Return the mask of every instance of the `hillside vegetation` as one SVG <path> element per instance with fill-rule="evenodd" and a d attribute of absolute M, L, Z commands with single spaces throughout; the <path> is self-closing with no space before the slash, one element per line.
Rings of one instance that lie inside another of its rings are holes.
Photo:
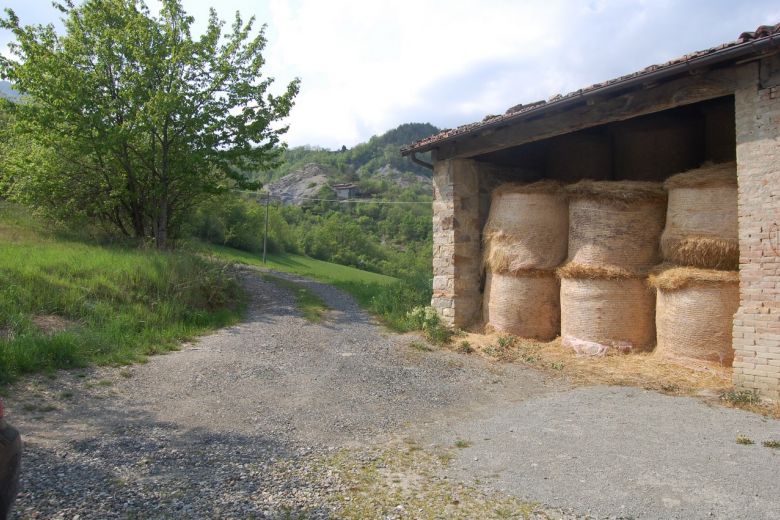
<path fill-rule="evenodd" d="M 370 177 L 385 166 L 389 166 L 398 171 L 430 177 L 431 171 L 400 156 L 399 147 L 439 132 L 439 128 L 427 123 L 405 123 L 380 135 L 371 137 L 367 142 L 358 144 L 351 148 L 343 147 L 339 150 L 333 151 L 318 147 L 306 146 L 296 147 L 285 150 L 280 167 L 264 172 L 253 173 L 252 176 L 264 183 L 269 183 L 300 169 L 307 164 L 312 163 L 329 166 L 340 173 L 341 177 L 336 177 L 337 182 L 354 181 Z"/>
<path fill-rule="evenodd" d="M 294 204 L 285 204 L 274 198 L 269 215 L 269 251 L 276 253 L 293 253 L 400 278 L 430 278 L 432 248 L 431 211 L 432 191 L 429 171 L 401 157 L 399 151 L 400 145 L 436 132 L 436 128 L 428 124 L 405 124 L 380 136 L 372 137 L 368 142 L 335 152 L 317 148 L 304 147 L 285 150 L 281 167 L 267 172 L 243 172 L 248 176 L 273 186 L 287 176 L 296 176 L 296 181 L 307 187 L 307 173 L 317 177 L 320 188 L 311 194 L 316 200 L 307 200 Z M 257 194 L 245 192 L 225 194 L 199 206 L 194 212 L 187 226 L 188 233 L 212 243 L 257 253 L 262 250 L 265 215 L 262 198 Z M 323 179 L 330 183 L 351 182 L 357 186 L 359 202 L 334 202 L 336 195 Z"/>
<path fill-rule="evenodd" d="M 90 363 L 121 364 L 142 360 L 144 356 L 176 348 L 180 341 L 212 329 L 230 324 L 239 318 L 243 303 L 243 293 L 220 266 L 185 252 L 161 252 L 115 246 L 107 247 L 81 242 L 44 231 L 44 223 L 30 217 L 26 210 L 0 201 L 0 358 L 0 384 L 4 384 L 23 374 L 37 371 L 82 366 Z"/>

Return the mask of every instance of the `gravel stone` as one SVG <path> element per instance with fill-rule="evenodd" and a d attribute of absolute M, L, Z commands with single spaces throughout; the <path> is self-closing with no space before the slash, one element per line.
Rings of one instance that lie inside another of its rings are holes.
<path fill-rule="evenodd" d="M 452 461 L 427 476 L 437 482 L 450 482 L 557 506 L 539 506 L 531 515 L 537 519 L 624 518 L 776 518 L 780 503 L 776 489 L 780 452 L 761 446 L 763 440 L 780 439 L 780 422 L 736 410 L 714 407 L 696 399 L 676 398 L 633 388 L 574 388 L 527 368 L 439 350 L 423 353 L 407 346 L 419 336 L 389 334 L 339 289 L 290 275 L 274 273 L 310 287 L 332 307 L 321 324 L 311 324 L 298 315 L 291 293 L 264 281 L 251 269 L 240 270 L 241 280 L 254 297 L 244 322 L 183 345 L 181 351 L 150 358 L 147 363 L 128 367 L 101 367 L 27 378 L 10 389 L 6 412 L 25 438 L 21 488 L 14 517 L 35 519 L 184 518 L 338 518 L 341 501 L 352 500 L 340 468 L 327 462 L 348 453 L 349 465 L 381 465 L 381 450 L 410 438 L 426 451 L 449 450 Z M 382 518 L 415 518 L 407 504 L 395 502 Z M 752 447 L 735 444 L 736 435 L 747 435 L 757 442 Z M 467 441 L 465 448 L 454 448 L 457 440 Z"/>

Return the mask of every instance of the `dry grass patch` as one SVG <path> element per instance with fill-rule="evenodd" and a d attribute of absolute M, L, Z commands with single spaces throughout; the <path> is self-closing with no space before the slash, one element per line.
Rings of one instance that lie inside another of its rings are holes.
<path fill-rule="evenodd" d="M 467 519 L 532 518 L 549 518 L 539 507 L 537 503 L 525 501 L 498 493 L 487 492 L 465 484 L 441 478 L 440 473 L 455 456 L 449 448 L 433 452 L 423 450 L 413 442 L 408 443 L 375 450 L 369 454 L 359 454 L 345 450 L 327 460 L 325 466 L 339 477 L 344 490 L 334 499 L 335 517 L 347 519 Z"/>
<path fill-rule="evenodd" d="M 621 354 L 617 352 L 609 352 L 603 356 L 578 356 L 573 350 L 562 346 L 560 338 L 546 343 L 516 337 L 503 333 L 491 332 L 484 334 L 471 332 L 463 334 L 463 342 L 467 342 L 474 352 L 494 361 L 520 363 L 545 372 L 552 377 L 561 378 L 575 385 L 615 385 L 639 387 L 672 395 L 713 397 L 724 406 L 741 409 L 780 420 L 780 403 L 764 402 L 756 392 L 734 390 L 731 382 L 732 369 L 704 362 L 695 367 L 688 367 L 675 364 L 652 353 Z"/>
<path fill-rule="evenodd" d="M 780 402 L 774 403 L 762 400 L 756 391 L 738 390 L 731 388 L 721 393 L 720 398 L 722 404 L 727 407 L 740 409 L 759 414 L 770 418 L 780 419 Z"/>
<path fill-rule="evenodd" d="M 52 335 L 63 332 L 74 327 L 76 323 L 56 315 L 35 315 L 30 318 L 31 323 L 36 327 L 45 335 Z"/>
<path fill-rule="evenodd" d="M 562 377 L 574 384 L 583 385 L 601 384 L 635 386 L 678 395 L 693 395 L 705 390 L 724 392 L 731 388 L 731 369 L 703 364 L 698 370 L 672 364 L 656 357 L 652 353 L 620 354 L 608 354 L 600 357 L 578 356 L 570 349 L 562 347 L 560 339 L 545 343 L 514 337 L 498 333 L 482 334 L 468 333 L 464 339 L 479 353 L 494 360 L 521 363 L 547 372 L 556 377 Z"/>

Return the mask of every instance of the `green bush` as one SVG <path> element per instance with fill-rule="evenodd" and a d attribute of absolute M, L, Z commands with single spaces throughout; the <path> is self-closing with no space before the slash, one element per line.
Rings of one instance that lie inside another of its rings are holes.
<path fill-rule="evenodd" d="M 187 234 L 218 245 L 224 245 L 245 251 L 256 253 L 262 251 L 265 226 L 265 207 L 253 197 L 232 193 L 221 195 L 199 205 L 194 210 L 185 229 Z M 268 252 L 297 252 L 297 245 L 287 224 L 275 208 L 269 211 L 268 240 L 267 244 Z"/>
<path fill-rule="evenodd" d="M 413 329 L 423 331 L 427 339 L 433 343 L 439 345 L 450 343 L 454 331 L 442 323 L 440 318 L 435 309 L 429 306 L 424 307 L 418 306 L 409 311 L 407 315 L 408 322 Z"/>

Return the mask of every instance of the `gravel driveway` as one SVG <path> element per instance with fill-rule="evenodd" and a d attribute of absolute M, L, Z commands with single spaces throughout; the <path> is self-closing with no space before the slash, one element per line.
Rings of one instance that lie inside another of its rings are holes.
<path fill-rule="evenodd" d="M 780 506 L 776 485 L 780 470 L 780 451 L 761 446 L 760 441 L 780 438 L 780 423 L 739 411 L 708 407 L 703 402 L 624 388 L 571 388 L 520 366 L 491 364 L 478 358 L 443 351 L 419 352 L 407 346 L 413 337 L 387 333 L 337 289 L 284 274 L 318 292 L 332 309 L 321 324 L 310 324 L 298 315 L 291 295 L 245 270 L 242 277 L 254 297 L 245 322 L 185 345 L 182 351 L 151 358 L 147 364 L 124 368 L 100 368 L 29 379 L 13 388 L 7 403 L 11 420 L 22 431 L 26 444 L 17 518 L 322 518 L 339 515 L 333 500 L 350 494 L 338 471 L 324 463 L 332 453 L 350 453 L 371 460 L 370 450 L 405 439 L 430 449 L 466 440 L 463 449 L 450 448 L 454 460 L 438 472 L 449 479 L 564 508 L 539 510 L 536 517 L 737 518 L 774 518 Z M 741 433 L 758 441 L 752 446 L 737 445 L 733 440 Z M 416 516 L 400 505 L 394 516 L 376 513 L 376 517 Z"/>

